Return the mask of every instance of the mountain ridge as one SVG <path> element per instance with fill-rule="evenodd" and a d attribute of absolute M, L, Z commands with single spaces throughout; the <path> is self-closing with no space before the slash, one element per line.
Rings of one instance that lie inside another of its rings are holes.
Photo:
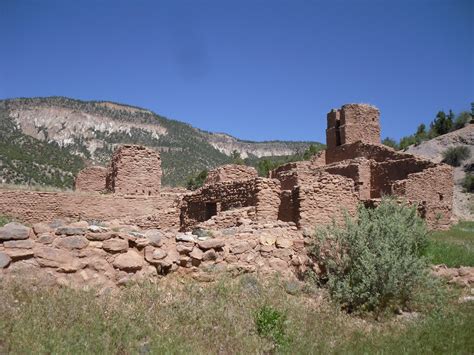
<path fill-rule="evenodd" d="M 244 158 L 255 158 L 292 155 L 304 151 L 312 144 L 322 147 L 318 142 L 281 141 L 279 140 L 258 142 L 242 140 L 225 133 L 215 133 L 202 130 L 187 123 L 165 117 L 141 107 L 109 101 L 86 101 L 59 96 L 51 97 L 17 98 L 0 100 L 1 119 L 5 122 L 9 120 L 16 130 L 16 134 L 23 134 L 45 144 L 55 144 L 69 154 L 81 157 L 86 165 L 93 164 L 106 165 L 115 146 L 122 144 L 141 144 L 150 147 L 162 153 L 163 171 L 163 184 L 172 186 L 182 185 L 189 176 L 200 171 L 230 162 L 232 153 L 236 151 Z M 2 175 L 0 165 L 0 180 Z"/>

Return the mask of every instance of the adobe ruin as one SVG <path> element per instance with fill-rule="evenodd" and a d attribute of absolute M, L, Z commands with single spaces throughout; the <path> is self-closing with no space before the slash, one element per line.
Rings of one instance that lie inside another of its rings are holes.
<path fill-rule="evenodd" d="M 14 275 L 20 271 L 37 278 L 40 274 L 62 285 L 113 286 L 174 271 L 194 274 L 197 278 L 210 279 L 204 270 L 222 270 L 234 272 L 277 272 L 288 275 L 301 274 L 309 267 L 318 272 L 305 251 L 306 230 L 342 219 L 345 212 L 355 216 L 358 205 L 375 206 L 384 195 L 391 195 L 415 205 L 430 228 L 439 229 L 446 228 L 451 224 L 453 196 L 453 170 L 449 165 L 435 163 L 380 145 L 379 111 L 371 105 L 350 104 L 327 113 L 327 149 L 317 154 L 309 161 L 291 162 L 271 171 L 268 177 L 258 177 L 255 169 L 237 165 L 226 165 L 210 171 L 204 185 L 194 192 L 161 187 L 161 168 L 159 153 L 145 147 L 126 145 L 117 149 L 108 168 L 90 166 L 78 174 L 74 192 L 47 192 L 16 190 L 0 190 L 0 213 L 33 224 L 33 228 L 12 223 L 0 229 L 0 275 Z"/>

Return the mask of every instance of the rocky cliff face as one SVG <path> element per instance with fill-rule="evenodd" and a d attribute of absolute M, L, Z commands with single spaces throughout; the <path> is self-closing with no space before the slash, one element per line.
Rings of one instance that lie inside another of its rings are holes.
<path fill-rule="evenodd" d="M 230 162 L 233 151 L 238 151 L 243 158 L 254 157 L 289 155 L 303 151 L 313 142 L 246 142 L 225 134 L 216 134 L 202 131 L 182 122 L 170 120 L 145 109 L 109 102 L 83 101 L 60 97 L 0 100 L 1 119 L 15 128 L 16 132 L 39 142 L 56 146 L 84 159 L 86 164 L 107 164 L 115 147 L 121 144 L 142 144 L 162 153 L 163 183 L 167 185 L 175 185 L 183 183 L 188 176 L 195 174 L 205 168 L 209 169 Z M 8 137 L 3 135 L 2 140 L 8 141 Z M 6 157 L 0 150 L 0 158 Z"/>
<path fill-rule="evenodd" d="M 454 191 L 454 213 L 459 219 L 474 220 L 474 199 L 471 193 L 464 193 L 461 185 L 466 173 L 466 167 L 474 165 L 474 124 L 468 124 L 466 127 L 435 138 L 424 142 L 416 146 L 410 146 L 407 150 L 408 153 L 420 156 L 431 160 L 438 163 L 442 161 L 444 151 L 451 147 L 462 146 L 468 147 L 471 153 L 470 158 L 463 162 L 461 166 L 454 169 L 455 190 Z"/>

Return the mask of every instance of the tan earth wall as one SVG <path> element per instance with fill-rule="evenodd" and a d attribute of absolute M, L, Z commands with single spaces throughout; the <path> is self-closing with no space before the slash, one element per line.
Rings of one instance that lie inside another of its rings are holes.
<path fill-rule="evenodd" d="M 307 228 L 311 229 L 319 225 L 325 225 L 331 223 L 333 219 L 341 223 L 345 210 L 351 215 L 355 215 L 359 201 L 354 185 L 354 181 L 341 175 L 333 175 L 328 173 L 322 172 L 313 177 L 313 182 L 301 185 L 295 190 L 296 195 L 295 200 L 296 208 L 299 219 L 297 223 L 300 228 Z"/>
<path fill-rule="evenodd" d="M 405 153 L 398 152 L 391 148 L 380 144 L 371 144 L 360 142 L 355 142 L 357 143 L 343 145 L 338 147 L 333 150 L 326 150 L 326 163 L 329 164 L 345 160 L 359 158 L 364 158 L 381 162 L 389 160 L 395 160 L 414 157 L 412 155 Z"/>
<path fill-rule="evenodd" d="M 373 162 L 371 169 L 371 198 L 379 198 L 383 195 L 388 195 L 392 194 L 392 185 L 395 181 L 406 179 L 409 174 L 421 172 L 425 169 L 431 168 L 436 166 L 436 164 L 426 160 L 419 159 L 414 157 L 403 159 L 384 162 Z"/>
<path fill-rule="evenodd" d="M 0 214 L 17 218 L 23 222 L 33 223 L 43 221 L 51 221 L 55 219 L 92 220 L 100 220 L 104 221 L 116 219 L 126 220 L 158 213 L 162 210 L 175 207 L 176 203 L 172 198 L 161 198 L 161 196 L 132 196 L 108 195 L 92 193 L 16 191 L 0 191 Z M 175 212 L 176 221 L 179 221 Z M 159 220 L 155 226 L 160 225 Z"/>
<path fill-rule="evenodd" d="M 204 184 L 206 185 L 224 182 L 237 181 L 245 180 L 255 178 L 259 175 L 258 174 L 255 168 L 242 165 L 228 164 L 209 171 L 206 179 Z"/>
<path fill-rule="evenodd" d="M 349 144 L 361 141 L 366 143 L 379 144 L 381 143 L 380 136 L 380 124 L 379 120 L 380 112 L 376 107 L 365 104 L 347 104 L 342 106 L 340 116 L 340 124 L 341 144 Z"/>
<path fill-rule="evenodd" d="M 327 115 L 327 121 L 326 138 L 327 150 L 332 151 L 338 146 L 346 144 L 351 144 L 360 141 L 367 143 L 380 144 L 380 124 L 379 120 L 380 112 L 376 107 L 365 104 L 347 104 L 338 109 L 332 109 Z"/>
<path fill-rule="evenodd" d="M 98 166 L 94 166 L 83 169 L 79 172 L 75 180 L 74 188 L 76 191 L 87 192 L 102 192 L 106 190 L 106 181 L 108 172 L 108 168 Z"/>
<path fill-rule="evenodd" d="M 276 179 L 260 178 L 256 178 L 256 214 L 257 220 L 261 222 L 268 221 L 276 221 L 278 217 L 280 205 L 280 182 Z"/>
<path fill-rule="evenodd" d="M 425 211 L 425 216 L 423 216 L 430 227 L 436 229 L 448 229 L 451 223 L 453 198 L 453 168 L 448 165 L 441 164 L 418 173 L 409 174 L 407 179 L 398 181 L 393 184 L 393 194 L 411 201 L 416 201 L 424 205 Z"/>
<path fill-rule="evenodd" d="M 352 179 L 355 183 L 355 189 L 358 193 L 359 199 L 364 200 L 371 198 L 371 168 L 372 162 L 364 158 L 357 158 L 356 160 L 346 161 L 325 166 L 326 167 L 321 168 L 328 173 L 341 175 Z"/>
<path fill-rule="evenodd" d="M 162 171 L 161 170 L 161 161 L 159 153 L 142 146 L 130 145 L 126 145 L 118 148 L 114 153 L 111 166 L 110 173 L 107 184 L 109 191 L 119 194 L 138 195 L 158 195 L 160 191 Z"/>

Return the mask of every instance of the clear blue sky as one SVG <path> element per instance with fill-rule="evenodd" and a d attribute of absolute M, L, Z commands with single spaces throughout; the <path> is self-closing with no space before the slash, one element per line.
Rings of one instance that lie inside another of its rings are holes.
<path fill-rule="evenodd" d="M 330 0 L 319 1 L 285 0 L 148 1 L 64 0 L 0 0 L 0 98 L 59 95 L 88 100 L 110 100 L 145 107 L 165 116 L 187 122 L 202 129 L 229 133 L 243 139 L 260 140 L 279 139 L 324 141 L 325 117 L 329 109 L 351 102 L 365 102 L 378 106 L 382 113 L 383 136 L 399 137 L 413 132 L 419 123 L 430 121 L 439 109 L 467 110 L 474 99 L 474 0 L 468 0 Z"/>

